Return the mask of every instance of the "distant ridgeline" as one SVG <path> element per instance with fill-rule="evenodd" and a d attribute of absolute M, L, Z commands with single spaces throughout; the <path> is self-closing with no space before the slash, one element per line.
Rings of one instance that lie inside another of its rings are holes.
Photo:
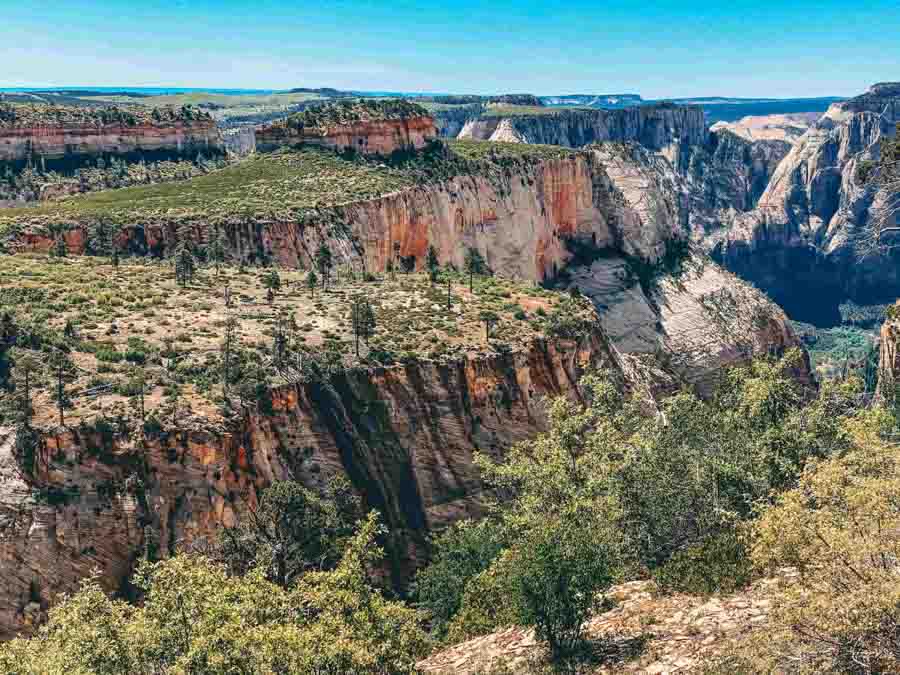
<path fill-rule="evenodd" d="M 313 107 L 263 127 L 256 132 L 256 146 L 258 151 L 267 152 L 283 147 L 318 146 L 336 149 L 341 151 L 352 150 L 361 154 L 387 156 L 395 152 L 421 149 L 438 135 L 433 120 L 426 109 L 407 100 L 392 99 L 388 100 L 349 100 Z"/>
<path fill-rule="evenodd" d="M 38 104 L 0 103 L 0 200 L 29 201 L 52 198 L 101 188 L 153 182 L 169 174 L 173 177 L 188 177 L 194 173 L 189 167 L 202 162 L 218 161 L 224 158 L 225 152 L 221 137 L 212 118 L 208 114 L 189 107 L 152 109 L 73 107 Z M 141 171 L 129 172 L 129 165 L 141 165 Z"/>

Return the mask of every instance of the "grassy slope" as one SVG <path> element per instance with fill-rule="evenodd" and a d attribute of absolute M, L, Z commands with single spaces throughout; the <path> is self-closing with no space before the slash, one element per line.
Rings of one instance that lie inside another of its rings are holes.
<path fill-rule="evenodd" d="M 358 158 L 349 159 L 328 150 L 310 148 L 252 156 L 238 163 L 190 180 L 110 190 L 82 195 L 61 201 L 0 211 L 0 233 L 7 227 L 32 223 L 47 224 L 55 220 L 66 222 L 89 221 L 102 216 L 121 222 L 131 222 L 141 219 L 176 219 L 202 215 L 211 218 L 270 216 L 359 201 L 411 187 L 428 179 L 428 175 L 447 175 L 436 170 L 443 164 L 453 172 L 477 171 L 480 167 L 489 170 L 490 165 L 507 159 L 540 161 L 568 156 L 572 150 L 551 146 L 464 141 L 447 143 L 450 153 L 427 158 L 423 155 L 392 164 Z"/>
<path fill-rule="evenodd" d="M 262 280 L 268 270 L 224 268 L 218 279 L 210 268 L 203 268 L 187 288 L 178 287 L 169 264 L 125 261 L 116 269 L 104 259 L 87 257 L 55 259 L 44 256 L 0 256 L 0 313 L 11 311 L 19 327 L 31 326 L 60 340 L 67 321 L 75 328 L 75 338 L 65 339 L 81 372 L 70 388 L 76 407 L 68 414 L 74 420 L 94 418 L 102 403 L 78 393 L 104 384 L 117 387 L 103 401 L 106 410 L 115 403 L 126 404 L 122 391 L 130 365 L 124 357 L 130 348 L 144 354 L 152 384 L 147 407 L 152 410 L 161 408 L 163 387 L 177 384 L 182 398 L 196 411 L 214 419 L 221 394 L 220 357 L 225 320 L 229 314 L 238 319 L 240 342 L 258 364 L 270 361 L 277 312 L 291 318 L 291 350 L 339 353 L 346 368 L 355 364 L 349 306 L 354 295 L 363 295 L 372 303 L 378 320 L 374 336 L 363 350 L 363 364 L 391 363 L 408 358 L 453 358 L 470 351 L 488 351 L 502 345 L 517 350 L 547 329 L 544 314 L 551 315 L 557 307 L 568 316 L 594 317 L 589 303 L 523 283 L 497 278 L 476 279 L 475 294 L 469 294 L 466 277 L 452 275 L 453 308 L 448 310 L 446 283 L 431 287 L 425 275 L 412 274 L 366 282 L 352 281 L 338 269 L 339 282 L 327 293 L 309 294 L 302 271 L 280 270 L 282 288 L 273 305 L 268 305 Z M 41 423 L 52 423 L 54 411 L 46 379 L 36 407 Z M 480 316 L 482 311 L 494 311 L 499 318 L 489 347 Z M 223 290 L 227 283 L 232 291 L 233 309 L 226 309 Z M 272 370 L 268 381 L 277 384 L 284 381 Z M 166 354 L 169 367 L 165 367 L 161 356 Z M 46 363 L 46 352 L 37 357 Z M 110 360 L 110 352 L 121 355 Z"/>

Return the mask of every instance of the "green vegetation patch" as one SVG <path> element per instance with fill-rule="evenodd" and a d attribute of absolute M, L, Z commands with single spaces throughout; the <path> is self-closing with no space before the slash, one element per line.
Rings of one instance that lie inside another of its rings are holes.
<path fill-rule="evenodd" d="M 393 365 L 420 360 L 452 362 L 469 353 L 511 352 L 527 349 L 536 338 L 580 339 L 596 325 L 593 307 L 586 299 L 571 297 L 512 280 L 476 276 L 470 292 L 468 275 L 441 270 L 434 285 L 425 273 L 361 278 L 348 267 L 336 267 L 326 292 L 302 271 L 228 267 L 200 266 L 186 283 L 179 285 L 171 262 L 123 259 L 118 265 L 101 257 L 0 256 L 0 317 L 9 324 L 4 333 L 14 337 L 15 362 L 24 350 L 42 365 L 55 350 L 63 349 L 75 367 L 66 387 L 71 404 L 65 418 L 89 424 L 118 406 L 124 415 L 134 415 L 133 367 L 142 366 L 149 384 L 141 409 L 168 421 L 179 410 L 201 411 L 208 421 L 219 419 L 225 374 L 224 336 L 229 329 L 233 337 L 230 349 L 231 397 L 264 401 L 268 387 L 320 377 L 349 368 Z M 35 421 L 42 426 L 56 421 L 52 379 L 46 371 L 35 382 Z M 371 313 L 357 354 L 353 305 L 362 298 Z"/>
<path fill-rule="evenodd" d="M 150 125 L 166 125 L 171 123 L 198 120 L 212 120 L 209 115 L 190 106 L 154 108 L 133 106 L 125 108 L 114 106 L 100 108 L 38 104 L 2 103 L 0 107 L 0 129 L 8 129 L 44 126 L 75 125 L 97 125 L 121 124 L 127 126 Z"/>
<path fill-rule="evenodd" d="M 559 146 L 519 143 L 498 142 L 471 140 L 452 140 L 447 142 L 448 146 L 456 156 L 475 162 L 496 162 L 509 159 L 520 160 L 551 160 L 560 159 L 573 155 L 573 150 Z"/>
<path fill-rule="evenodd" d="M 353 100 L 345 99 L 337 102 L 314 106 L 293 115 L 282 121 L 274 123 L 272 127 L 282 127 L 309 132 L 323 131 L 331 127 L 383 120 L 406 119 L 428 115 L 428 111 L 420 106 L 405 99 L 369 99 Z"/>
<path fill-rule="evenodd" d="M 349 160 L 327 150 L 304 148 L 299 150 L 252 156 L 244 161 L 191 180 L 105 191 L 57 202 L 2 211 L 0 223 L 20 220 L 39 221 L 63 220 L 73 222 L 103 215 L 123 222 L 137 222 L 143 220 L 179 220 L 196 216 L 228 218 L 234 216 L 297 217 L 302 210 L 362 200 L 414 185 L 410 172 L 363 161 Z"/>
<path fill-rule="evenodd" d="M 384 161 L 310 147 L 254 155 L 240 162 L 188 180 L 102 191 L 62 200 L 0 211 L 0 233 L 16 227 L 87 224 L 102 219 L 121 225 L 155 222 L 183 222 L 196 218 L 215 223 L 238 219 L 264 221 L 301 221 L 317 209 L 356 202 L 425 184 L 471 174 L 498 175 L 514 163 L 560 159 L 572 154 L 571 150 L 554 146 L 468 141 L 453 141 L 447 144 L 436 142 L 421 152 L 401 154 Z"/>

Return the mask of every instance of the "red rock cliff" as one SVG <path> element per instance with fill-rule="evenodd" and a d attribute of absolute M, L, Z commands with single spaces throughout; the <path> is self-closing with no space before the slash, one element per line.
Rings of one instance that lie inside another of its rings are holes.
<path fill-rule="evenodd" d="M 432 117 L 421 116 L 403 119 L 392 119 L 365 121 L 342 125 L 331 125 L 322 129 L 298 129 L 279 124 L 266 126 L 256 131 L 256 148 L 261 151 L 270 151 L 283 146 L 313 145 L 334 148 L 339 150 L 352 149 L 362 154 L 375 154 L 387 156 L 398 150 L 414 150 L 423 148 L 429 142 L 438 136 Z"/>
<path fill-rule="evenodd" d="M 121 124 L 101 125 L 70 125 L 27 127 L 7 129 L 0 128 L 0 161 L 17 161 L 27 159 L 30 155 L 33 161 L 57 159 L 77 155 L 123 154 L 137 152 L 171 151 L 180 153 L 192 149 L 220 150 L 223 144 L 213 120 L 198 120 L 191 122 L 173 122 L 165 126 L 145 124 L 136 126 L 129 126 Z"/>
<path fill-rule="evenodd" d="M 347 372 L 326 382 L 284 387 L 273 392 L 273 415 L 250 417 L 234 432 L 200 431 L 203 420 L 184 420 L 179 426 L 189 430 L 162 434 L 139 447 L 124 439 L 105 440 L 85 430 L 47 431 L 34 452 L 16 455 L 12 431 L 0 429 L 0 638 L 34 626 L 60 592 L 70 591 L 96 567 L 106 588 L 119 589 L 148 544 L 162 556 L 213 535 L 219 526 L 233 524 L 236 512 L 255 502 L 257 491 L 275 479 L 291 478 L 315 486 L 337 472 L 348 476 L 370 507 L 379 509 L 390 527 L 398 559 L 415 560 L 426 532 L 460 517 L 479 513 L 482 487 L 472 460 L 475 450 L 494 453 L 545 428 L 542 396 L 564 395 L 578 398 L 577 380 L 587 368 L 605 368 L 622 381 L 619 358 L 599 329 L 579 342 L 534 342 L 526 352 L 472 356 L 454 364 L 423 362 L 371 372 Z M 401 566 L 392 571 L 401 578 L 409 571 Z"/>

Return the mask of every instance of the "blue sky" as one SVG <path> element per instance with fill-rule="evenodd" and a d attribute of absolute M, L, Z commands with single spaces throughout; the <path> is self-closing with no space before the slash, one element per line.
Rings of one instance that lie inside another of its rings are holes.
<path fill-rule="evenodd" d="M 385 1 L 235 0 L 0 0 L 0 86 L 149 86 L 287 88 L 297 86 L 327 86 L 368 90 L 447 91 L 466 93 L 639 93 L 648 98 L 709 95 L 794 97 L 856 94 L 875 81 L 900 80 L 900 4 L 895 0 L 794 0 L 669 1 L 570 0 L 561 3 L 526 0 Z"/>

